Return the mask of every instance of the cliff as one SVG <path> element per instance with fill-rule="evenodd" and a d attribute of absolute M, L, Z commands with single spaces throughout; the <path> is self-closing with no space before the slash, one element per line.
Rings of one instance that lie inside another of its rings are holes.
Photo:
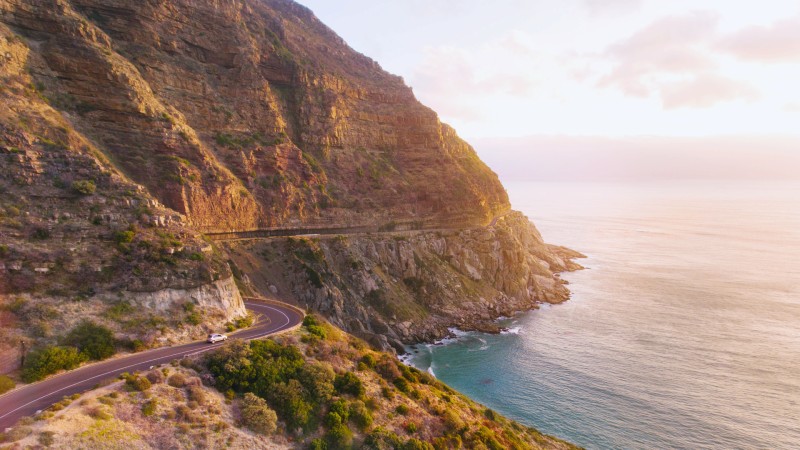
<path fill-rule="evenodd" d="M 497 331 L 496 317 L 567 299 L 568 292 L 557 272 L 580 268 L 570 260 L 580 254 L 546 244 L 526 217 L 511 211 L 505 189 L 472 148 L 417 99 L 403 81 L 353 50 L 305 8 L 289 0 L 0 0 L 0 263 L 0 373 L 15 370 L 19 358 L 17 343 L 46 350 L 70 344 L 67 336 L 82 329 L 105 336 L 110 350 L 135 350 L 195 339 L 207 332 L 247 325 L 240 289 L 284 300 L 323 313 L 332 323 L 385 350 L 402 350 L 402 344 L 443 337 L 451 327 Z M 311 362 L 314 375 L 361 371 L 357 376 L 375 399 L 373 406 L 391 432 L 372 427 L 379 448 L 431 448 L 411 434 L 445 447 L 460 445 L 565 448 L 569 446 L 493 415 L 432 380 L 390 360 L 389 379 L 360 367 L 354 355 L 371 352 L 359 341 L 326 327 L 334 342 L 305 334 L 281 352 L 306 355 L 291 367 Z M 204 432 L 224 433 L 240 413 L 216 396 L 212 403 L 161 406 L 145 396 L 110 413 L 93 406 L 71 417 L 105 435 L 109 424 L 119 425 L 123 443 L 136 442 L 140 447 L 179 446 L 202 438 L 209 449 L 219 445 Z M 343 230 L 343 235 L 214 242 L 209 237 L 273 230 Z M 309 430 L 298 432 L 287 418 L 279 446 L 320 435 L 319 421 L 333 404 L 319 404 Z M 151 418 L 195 418 L 177 429 L 183 435 L 175 445 L 171 423 Z M 247 446 L 265 443 L 248 433 L 225 434 Z M 392 409 L 410 401 L 416 416 L 401 420 Z M 182 402 L 185 391 L 161 386 L 156 390 Z M 79 435 L 65 433 L 62 441 L 92 446 Z M 218 422 L 210 424 L 189 409 L 200 407 Z M 448 428 L 441 421 L 461 417 L 470 422 Z M 52 429 L 41 429 L 40 439 L 53 439 Z M 288 398 L 272 398 L 273 406 L 291 403 Z M 230 400 L 245 389 L 224 391 Z M 127 419 L 143 427 L 132 430 Z"/>
<path fill-rule="evenodd" d="M 334 322 L 360 333 L 378 333 L 391 321 L 392 338 L 411 340 L 440 335 L 448 323 L 460 323 L 468 311 L 477 327 L 502 311 L 530 308 L 536 301 L 565 298 L 566 292 L 552 273 L 565 268 L 523 219 L 487 231 L 484 227 L 509 209 L 508 197 L 495 174 L 479 160 L 473 149 L 416 99 L 400 78 L 384 72 L 375 62 L 351 49 L 307 9 L 289 0 L 245 1 L 0 0 L 0 93 L 4 106 L 0 136 L 3 163 L 2 269 L 7 275 L 0 284 L 0 294 L 22 294 L 55 304 L 111 292 L 160 312 L 193 299 L 169 293 L 197 290 L 231 277 L 225 256 L 202 238 L 201 232 L 250 230 L 268 227 L 371 226 L 405 222 L 426 229 L 447 226 L 446 236 L 415 233 L 406 243 L 390 238 L 357 237 L 327 250 L 332 262 L 352 258 L 367 269 L 340 265 L 308 269 L 328 274 L 321 292 L 315 277 L 310 291 L 300 275 L 286 272 L 275 282 L 296 296 L 288 299 L 330 313 Z M 241 302 L 212 287 L 217 299 L 203 304 L 217 307 L 229 320 L 244 311 Z M 416 255 L 422 265 L 403 259 L 404 252 Z M 153 292 L 151 299 L 124 293 Z"/>
<path fill-rule="evenodd" d="M 401 352 L 403 343 L 430 341 L 446 336 L 450 327 L 496 331 L 495 318 L 534 308 L 540 302 L 557 303 L 568 299 L 569 293 L 557 273 L 581 268 L 570 259 L 582 256 L 570 250 L 546 244 L 531 222 L 517 211 L 499 218 L 493 225 L 453 231 L 405 232 L 289 239 L 257 240 L 227 243 L 225 247 L 244 276 L 244 281 L 254 289 L 321 312 L 335 324 L 383 348 L 393 347 Z"/>
<path fill-rule="evenodd" d="M 168 207 L 180 213 L 196 228 L 207 231 L 307 224 L 353 224 L 404 219 L 481 223 L 509 207 L 507 197 L 497 178 L 434 112 L 420 104 L 402 80 L 383 71 L 375 62 L 354 51 L 305 8 L 289 0 L 132 2 L 119 0 L 1 0 L 2 21 L 22 39 L 27 58 L 21 63 L 42 91 L 43 97 L 133 180 Z"/>

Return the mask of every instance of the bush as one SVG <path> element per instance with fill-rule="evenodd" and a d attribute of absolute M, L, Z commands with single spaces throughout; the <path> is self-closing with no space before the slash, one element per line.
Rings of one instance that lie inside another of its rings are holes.
<path fill-rule="evenodd" d="M 186 384 L 186 377 L 180 373 L 176 373 L 168 377 L 167 382 L 170 386 L 178 388 L 183 388 Z"/>
<path fill-rule="evenodd" d="M 119 231 L 115 233 L 114 238 L 117 244 L 126 244 L 131 243 L 134 239 L 135 235 L 134 231 L 127 230 L 125 231 Z"/>
<path fill-rule="evenodd" d="M 125 381 L 127 386 L 132 389 L 138 391 L 145 391 L 151 388 L 152 386 L 151 382 L 145 377 L 125 373 L 121 375 Z"/>
<path fill-rule="evenodd" d="M 361 359 L 360 362 L 364 364 L 366 367 L 371 368 L 375 368 L 376 364 L 376 360 L 374 356 L 370 353 L 366 353 Z"/>
<path fill-rule="evenodd" d="M 403 415 L 407 415 L 409 411 L 409 407 L 408 406 L 404 404 L 399 404 L 395 409 L 395 411 L 399 414 Z"/>
<path fill-rule="evenodd" d="M 305 316 L 303 320 L 302 325 L 306 327 L 313 325 L 320 325 L 320 323 L 316 317 L 316 316 L 312 314 L 309 314 Z"/>
<path fill-rule="evenodd" d="M 189 386 L 187 390 L 188 392 L 188 397 L 190 401 L 194 401 L 201 405 L 205 405 L 207 398 L 205 391 L 202 386 Z"/>
<path fill-rule="evenodd" d="M 154 398 L 143 404 L 142 408 L 142 412 L 144 416 L 148 417 L 154 415 L 156 411 L 158 404 L 157 399 Z"/>
<path fill-rule="evenodd" d="M 55 442 L 54 435 L 56 434 L 52 431 L 44 431 L 39 434 L 38 439 L 39 444 L 44 447 L 48 447 L 52 446 Z"/>
<path fill-rule="evenodd" d="M 250 429 L 255 432 L 266 435 L 272 434 L 277 429 L 277 415 L 267 404 L 265 400 L 251 393 L 246 393 L 240 405 L 243 423 Z"/>
<path fill-rule="evenodd" d="M 311 450 L 327 450 L 327 444 L 323 439 L 319 438 L 316 438 L 310 442 L 308 449 Z"/>
<path fill-rule="evenodd" d="M 337 376 L 334 381 L 334 386 L 338 394 L 349 394 L 357 397 L 362 397 L 365 393 L 365 389 L 360 379 L 352 372 L 347 372 Z"/>
<path fill-rule="evenodd" d="M 325 435 L 325 439 L 328 445 L 328 449 L 336 450 L 343 449 L 349 449 L 353 439 L 353 435 L 350 429 L 345 424 L 340 424 L 329 429 Z"/>
<path fill-rule="evenodd" d="M 373 416 L 363 401 L 354 401 L 350 407 L 350 420 L 357 426 L 359 430 L 363 432 L 367 430 L 372 426 L 373 420 Z"/>
<path fill-rule="evenodd" d="M 95 193 L 96 189 L 96 183 L 92 180 L 77 180 L 72 183 L 72 189 L 77 193 L 83 195 L 91 195 Z"/>
<path fill-rule="evenodd" d="M 15 387 L 15 383 L 12 379 L 5 375 L 0 375 L 0 394 L 2 394 L 9 391 Z"/>
<path fill-rule="evenodd" d="M 429 443 L 420 440 L 415 438 L 410 438 L 402 447 L 403 450 L 434 450 L 434 447 Z"/>
<path fill-rule="evenodd" d="M 365 439 L 362 448 L 370 450 L 399 449 L 402 447 L 402 442 L 399 436 L 393 432 L 385 429 L 382 427 L 376 427 Z"/>
<path fill-rule="evenodd" d="M 64 346 L 56 346 L 54 347 L 44 347 L 33 350 L 26 359 L 22 372 L 22 377 L 24 381 L 29 382 L 38 381 L 46 376 L 57 372 L 61 370 L 70 370 L 75 368 L 88 359 L 85 355 L 79 352 L 77 348 Z"/>
<path fill-rule="evenodd" d="M 406 394 L 410 392 L 411 388 L 410 389 L 410 385 L 408 382 L 405 378 L 396 378 L 398 379 L 394 380 L 394 384 L 397 388 L 397 389 Z"/>
<path fill-rule="evenodd" d="M 107 328 L 89 321 L 84 321 L 71 330 L 63 339 L 63 344 L 75 347 L 90 359 L 97 360 L 105 359 L 111 356 L 115 353 L 115 340 L 112 331 Z"/>
<path fill-rule="evenodd" d="M 387 356 L 383 356 L 377 364 L 375 368 L 378 373 L 385 379 L 389 381 L 393 381 L 398 378 L 402 375 L 400 371 L 397 366 L 396 362 Z"/>

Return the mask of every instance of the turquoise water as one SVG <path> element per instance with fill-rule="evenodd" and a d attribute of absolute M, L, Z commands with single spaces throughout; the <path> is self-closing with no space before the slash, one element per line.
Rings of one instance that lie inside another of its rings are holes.
<path fill-rule="evenodd" d="M 565 275 L 574 297 L 566 303 L 542 308 L 505 321 L 510 331 L 499 336 L 464 332 L 440 345 L 420 345 L 411 362 L 421 369 L 430 369 L 438 378 L 476 400 L 519 421 L 588 448 L 800 449 L 800 183 L 694 183 L 662 184 L 588 184 L 524 183 L 508 185 L 514 207 L 528 214 L 548 242 L 562 244 L 586 253 L 586 270 Z"/>

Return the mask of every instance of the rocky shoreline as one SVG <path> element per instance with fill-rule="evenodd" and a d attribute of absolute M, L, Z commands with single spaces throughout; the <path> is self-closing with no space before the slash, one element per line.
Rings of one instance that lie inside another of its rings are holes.
<path fill-rule="evenodd" d="M 464 230 L 364 235 L 240 242 L 226 244 L 227 250 L 250 288 L 322 313 L 334 324 L 368 341 L 378 347 L 402 352 L 407 344 L 434 341 L 448 336 L 450 327 L 471 331 L 498 332 L 497 318 L 536 308 L 541 303 L 559 303 L 569 299 L 569 292 L 558 273 L 582 269 L 573 260 L 584 256 L 577 252 L 544 243 L 534 225 L 520 212 L 512 212 L 500 218 L 491 226 Z"/>

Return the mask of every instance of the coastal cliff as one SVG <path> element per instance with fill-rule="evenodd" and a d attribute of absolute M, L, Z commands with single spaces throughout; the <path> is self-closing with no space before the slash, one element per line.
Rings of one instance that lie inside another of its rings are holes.
<path fill-rule="evenodd" d="M 537 301 L 561 301 L 568 293 L 553 274 L 568 267 L 559 252 L 544 244 L 530 224 L 509 211 L 508 197 L 498 178 L 433 110 L 420 104 L 402 80 L 353 50 L 305 8 L 289 0 L 128 2 L 119 0 L 0 0 L 0 74 L 3 78 L 0 147 L 3 158 L 2 241 L 0 293 L 29 295 L 56 304 L 112 292 L 149 310 L 162 311 L 193 297 L 172 294 L 206 289 L 217 297 L 201 305 L 218 307 L 229 320 L 243 312 L 230 291 L 213 288 L 214 283 L 230 277 L 229 256 L 205 240 L 201 233 L 268 228 L 360 227 L 402 223 L 442 232 L 347 237 L 335 242 L 309 243 L 311 255 L 321 250 L 327 259 L 293 266 L 256 293 L 271 295 L 270 286 L 280 286 L 285 299 L 320 311 L 348 330 L 379 340 L 408 341 L 441 336 L 449 325 L 488 328 L 491 317 L 533 307 Z M 298 243 L 263 244 L 283 246 L 291 253 Z M 279 252 L 263 265 L 276 266 Z"/>
<path fill-rule="evenodd" d="M 376 411 L 376 425 L 362 423 L 357 442 L 376 442 L 374 448 L 572 448 L 479 407 L 424 374 L 416 372 L 383 353 L 375 353 L 358 336 L 380 350 L 403 351 L 403 345 L 445 337 L 450 327 L 497 331 L 496 318 L 536 307 L 540 302 L 559 303 L 570 295 L 558 273 L 581 267 L 571 260 L 582 255 L 567 249 L 546 244 L 528 218 L 510 209 L 509 198 L 497 177 L 436 113 L 419 103 L 401 79 L 350 48 L 307 9 L 291 0 L 0 0 L 0 372 L 30 381 L 73 368 L 88 359 L 104 359 L 118 351 L 137 351 L 202 338 L 204 334 L 251 325 L 241 295 L 267 296 L 315 311 L 336 327 L 322 322 L 305 322 L 306 329 L 279 343 L 257 340 L 250 350 L 234 341 L 221 352 L 278 352 L 269 357 L 293 359 L 283 367 L 299 371 L 277 389 L 260 390 L 259 405 L 303 414 L 305 432 L 284 411 L 280 422 L 280 436 L 271 442 L 295 448 L 299 442 L 337 442 L 329 434 L 347 432 L 349 408 Z M 175 405 L 162 408 L 144 392 L 133 410 L 128 403 L 112 409 L 113 395 L 103 405 L 65 415 L 102 432 L 111 423 L 144 447 L 194 448 L 204 441 L 208 449 L 219 446 L 207 436 L 239 425 L 239 406 L 256 382 L 213 394 L 214 401 L 203 405 L 199 378 L 185 392 L 183 385 L 163 385 L 159 369 L 148 372 L 156 391 L 180 397 Z M 266 442 L 249 431 L 228 433 L 245 448 Z M 84 436 L 41 428 L 41 435 L 67 443 Z M 286 235 L 319 232 L 319 236 L 237 239 L 278 230 Z M 217 380 L 204 368 L 180 370 L 214 384 Z M 26 424 L 1 438 L 32 439 Z M 103 352 L 90 352 L 85 344 L 104 339 Z M 147 391 L 136 374 L 127 378 L 134 389 Z M 55 363 L 36 367 L 48 354 L 63 356 Z M 27 349 L 32 354 L 21 372 L 16 370 Z M 324 235 L 320 230 L 341 230 L 341 235 Z"/>
<path fill-rule="evenodd" d="M 383 348 L 393 347 L 400 352 L 403 344 L 433 340 L 447 336 L 449 327 L 498 331 L 495 318 L 534 308 L 539 302 L 558 303 L 568 299 L 569 293 L 558 273 L 581 268 L 572 259 L 583 255 L 567 249 L 546 244 L 531 222 L 519 212 L 512 212 L 497 219 L 493 225 L 460 230 L 384 233 L 358 235 L 234 242 L 224 245 L 247 283 L 253 290 L 265 292 L 321 312 L 333 323 Z"/>

